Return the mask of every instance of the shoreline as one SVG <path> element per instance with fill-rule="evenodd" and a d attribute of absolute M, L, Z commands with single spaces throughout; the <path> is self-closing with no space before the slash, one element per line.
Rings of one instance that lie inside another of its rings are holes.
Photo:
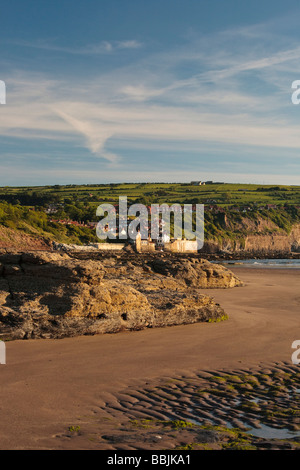
<path fill-rule="evenodd" d="M 288 258 L 281 259 L 275 258 L 277 259 L 260 259 L 257 258 L 253 259 L 237 259 L 227 260 L 209 261 L 214 264 L 214 263 L 219 264 L 231 270 L 232 268 L 263 269 L 261 268 L 268 269 L 289 269 L 287 270 L 296 269 L 300 269 L 300 260 L 296 259 L 286 259 Z"/>
<path fill-rule="evenodd" d="M 227 252 L 207 253 L 203 253 L 199 252 L 198 254 L 203 256 L 203 258 L 209 261 L 244 260 L 264 260 L 268 259 L 273 260 L 287 259 L 292 260 L 300 260 L 300 252 L 272 252 L 274 251 L 266 252 L 251 252 L 235 251 L 233 252 Z"/>
<path fill-rule="evenodd" d="M 201 251 L 201 249 L 197 252 L 185 252 L 155 251 L 150 253 L 158 256 L 162 254 L 167 255 L 187 257 L 198 257 L 209 260 L 208 261 L 212 260 L 251 259 L 300 259 L 300 251 L 273 251 L 275 250 L 247 251 L 240 250 L 234 251 L 221 250 L 213 251 Z M 66 251 L 62 250 L 54 249 L 48 246 L 42 249 L 40 248 L 21 249 L 8 246 L 0 246 L 0 253 L 36 252 L 67 253 L 71 255 L 95 256 L 100 255 L 107 256 L 113 254 L 118 254 L 126 252 L 138 255 L 139 257 L 147 256 L 147 252 L 136 252 L 133 248 L 131 244 L 127 245 L 124 249 L 116 250 L 112 247 L 116 244 L 111 242 L 112 250 L 106 249 L 105 250 L 99 249 L 90 251 L 86 249 L 85 250 L 75 249 Z"/>
<path fill-rule="evenodd" d="M 65 436 L 69 426 L 75 425 L 80 417 L 81 429 L 91 429 L 92 423 L 99 422 L 98 434 L 105 434 L 109 422 L 103 414 L 116 406 L 115 396 L 127 387 L 134 387 L 137 393 L 147 382 L 151 385 L 165 377 L 170 381 L 179 376 L 189 378 L 204 371 L 235 370 L 254 370 L 260 367 L 270 368 L 277 364 L 291 364 L 292 341 L 296 340 L 300 301 L 299 292 L 300 271 L 285 269 L 272 270 L 268 268 L 255 270 L 239 266 L 231 269 L 245 282 L 245 286 L 228 289 L 201 289 L 201 293 L 207 293 L 223 306 L 229 317 L 227 321 L 216 323 L 202 323 L 93 336 L 86 336 L 54 340 L 55 339 L 18 340 L 7 342 L 7 364 L 0 367 L 1 379 L 2 431 L 0 431 L 0 448 L 39 448 L 104 448 L 100 441 L 89 441 L 86 434 L 71 434 L 71 438 Z M 114 430 L 118 436 L 122 429 L 120 416 L 126 417 L 122 409 Z"/>

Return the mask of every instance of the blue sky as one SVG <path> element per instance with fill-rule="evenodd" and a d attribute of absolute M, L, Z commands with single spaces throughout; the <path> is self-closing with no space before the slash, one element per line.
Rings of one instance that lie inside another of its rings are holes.
<path fill-rule="evenodd" d="M 292 81 L 300 79 L 300 37 L 299 33 L 300 5 L 298 1 L 190 0 L 97 0 L 75 1 L 67 0 L 12 0 L 1 5 L 1 31 L 0 80 L 4 80 L 7 88 L 6 105 L 0 105 L 0 185 L 14 186 L 81 183 L 128 182 L 134 181 L 184 182 L 196 179 L 232 182 L 278 184 L 300 184 L 300 107 L 291 103 Z"/>

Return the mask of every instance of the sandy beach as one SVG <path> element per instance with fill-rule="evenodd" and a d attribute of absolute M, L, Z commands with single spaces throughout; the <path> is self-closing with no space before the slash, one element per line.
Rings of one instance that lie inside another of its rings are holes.
<path fill-rule="evenodd" d="M 284 269 L 246 268 L 237 266 L 229 268 L 244 281 L 245 286 L 228 289 L 209 289 L 200 291 L 209 294 L 224 308 L 229 317 L 227 321 L 216 323 L 206 323 L 151 329 L 141 331 L 53 340 L 35 340 L 11 341 L 6 344 L 7 364 L 0 366 L 1 385 L 0 394 L 1 418 L 0 449 L 134 449 L 138 447 L 131 437 L 138 427 L 141 434 L 139 448 L 176 448 L 180 442 L 188 442 L 189 437 L 181 433 L 179 438 L 160 436 L 147 442 L 147 428 L 139 426 L 131 433 L 124 427 L 129 421 L 137 426 L 139 419 L 188 419 L 184 406 L 185 392 L 188 404 L 194 392 L 185 385 L 189 382 L 197 391 L 208 375 L 251 373 L 258 370 L 265 375 L 275 370 L 299 372 L 299 366 L 293 366 L 291 359 L 293 341 L 299 339 L 300 269 Z M 158 398 L 155 406 L 151 390 L 176 380 L 181 384 L 173 398 L 170 397 L 164 412 Z M 181 399 L 181 414 L 174 411 Z M 155 425 L 150 433 L 157 436 Z M 219 424 L 226 423 L 224 415 Z M 117 439 L 121 432 L 123 439 Z"/>

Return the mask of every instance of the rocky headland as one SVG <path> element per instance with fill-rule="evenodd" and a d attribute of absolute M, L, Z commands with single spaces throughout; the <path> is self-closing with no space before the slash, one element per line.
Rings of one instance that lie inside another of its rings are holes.
<path fill-rule="evenodd" d="M 218 217 L 218 226 L 220 231 L 220 235 L 219 239 L 213 239 L 207 236 L 201 252 L 208 254 L 216 254 L 224 252 L 229 253 L 234 253 L 235 256 L 267 258 L 272 257 L 283 257 L 287 258 L 300 256 L 300 223 L 295 223 L 288 228 L 284 229 L 271 220 L 257 216 L 253 218 L 245 217 L 241 216 L 239 221 L 221 212 Z"/>
<path fill-rule="evenodd" d="M 213 322 L 227 319 L 226 311 L 209 296 L 200 293 L 202 288 L 231 288 L 243 285 L 239 278 L 224 266 L 213 264 L 197 256 L 174 255 L 170 254 L 139 255 L 133 252 L 113 253 L 64 253 L 42 251 L 38 252 L 4 252 L 0 254 L 0 333 L 2 339 L 59 338 L 81 335 L 91 335 L 101 333 L 112 333 L 124 330 L 134 330 L 200 322 Z"/>

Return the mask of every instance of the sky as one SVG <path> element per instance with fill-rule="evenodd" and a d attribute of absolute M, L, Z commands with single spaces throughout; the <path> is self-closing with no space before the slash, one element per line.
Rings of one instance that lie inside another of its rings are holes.
<path fill-rule="evenodd" d="M 188 182 L 192 180 L 211 180 L 232 183 L 283 184 L 300 185 L 300 106 L 292 103 L 292 82 L 300 79 L 300 5 L 298 0 L 251 0 L 114 0 L 11 0 L 7 2 L 1 0 L 0 59 L 0 79 L 6 84 L 6 104 L 0 104 L 0 186 L 13 186 L 131 182 Z"/>

